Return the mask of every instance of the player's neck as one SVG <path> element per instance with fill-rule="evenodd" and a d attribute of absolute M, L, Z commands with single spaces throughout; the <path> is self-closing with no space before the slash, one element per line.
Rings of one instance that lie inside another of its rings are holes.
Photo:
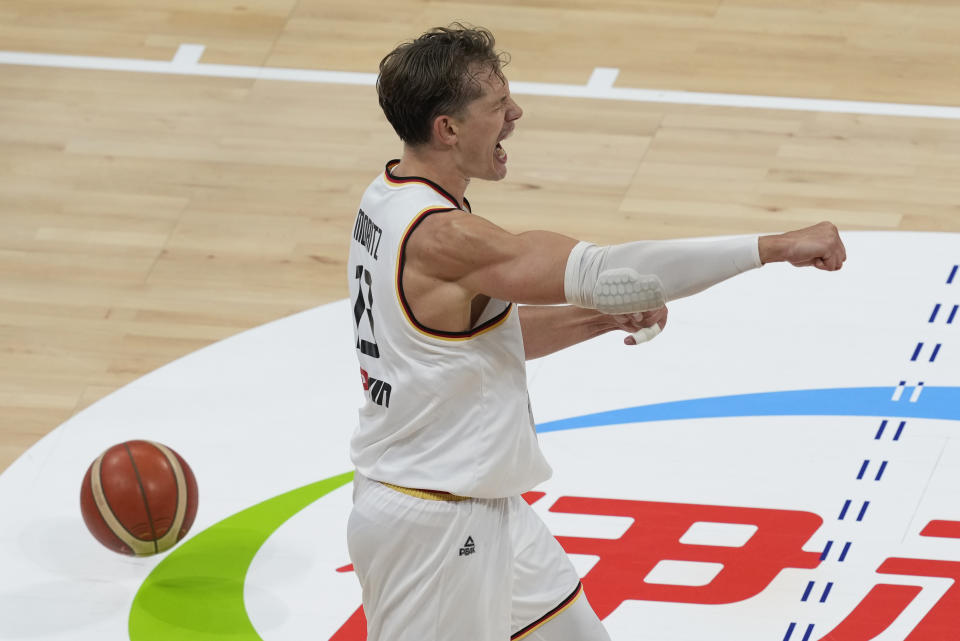
<path fill-rule="evenodd" d="M 470 180 L 459 171 L 455 162 L 444 153 L 433 150 L 415 150 L 406 146 L 400 162 L 392 168 L 391 173 L 397 177 L 414 176 L 428 179 L 441 187 L 462 204 L 464 200 L 465 192 Z"/>

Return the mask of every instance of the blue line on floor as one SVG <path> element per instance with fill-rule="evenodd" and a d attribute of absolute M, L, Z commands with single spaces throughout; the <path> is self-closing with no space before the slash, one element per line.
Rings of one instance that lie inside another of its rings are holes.
<path fill-rule="evenodd" d="M 541 423 L 536 430 L 541 433 L 600 426 L 683 419 L 753 416 L 865 416 L 944 419 L 960 421 L 960 387 L 924 387 L 924 403 L 898 403 L 890 399 L 890 387 L 871 387 L 867 388 L 842 388 L 782 391 L 702 398 L 652 404 L 605 411 Z M 899 430 L 894 440 L 899 439 Z"/>

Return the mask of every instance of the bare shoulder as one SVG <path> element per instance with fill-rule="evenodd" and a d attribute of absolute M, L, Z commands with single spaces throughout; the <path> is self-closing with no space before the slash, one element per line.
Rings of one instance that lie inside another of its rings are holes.
<path fill-rule="evenodd" d="M 429 215 L 414 230 L 407 241 L 406 252 L 407 261 L 418 270 L 444 280 L 457 280 L 480 264 L 497 259 L 515 236 L 482 217 L 458 209 Z"/>
<path fill-rule="evenodd" d="M 457 209 L 428 215 L 411 235 L 409 242 L 411 246 L 415 243 L 420 244 L 435 243 L 445 246 L 455 245 L 464 242 L 474 243 L 495 240 L 511 234 L 481 216 Z"/>
<path fill-rule="evenodd" d="M 555 304 L 565 302 L 563 282 L 567 258 L 577 240 L 548 231 L 527 231 L 514 234 L 481 217 L 459 210 L 427 216 L 409 238 L 406 264 L 412 268 L 414 278 L 427 278 L 435 284 L 454 283 L 469 295 L 482 294 L 502 300 L 534 304 Z"/>

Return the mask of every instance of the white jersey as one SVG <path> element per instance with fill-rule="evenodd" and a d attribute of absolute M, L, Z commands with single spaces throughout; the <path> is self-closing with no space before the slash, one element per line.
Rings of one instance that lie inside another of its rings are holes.
<path fill-rule="evenodd" d="M 399 161 L 392 161 L 364 192 L 354 227 L 348 262 L 349 292 L 353 305 L 354 337 L 366 399 L 359 413 L 359 425 L 351 441 L 351 458 L 358 471 L 368 478 L 407 487 L 444 491 L 463 496 L 490 498 L 518 495 L 550 477 L 551 471 L 538 445 L 527 393 L 524 349 L 516 305 L 492 298 L 474 326 L 467 332 L 445 332 L 425 327 L 414 316 L 404 296 L 402 282 L 405 243 L 418 224 L 433 213 L 462 209 L 459 203 L 439 186 L 424 178 L 392 176 L 390 169 Z"/>

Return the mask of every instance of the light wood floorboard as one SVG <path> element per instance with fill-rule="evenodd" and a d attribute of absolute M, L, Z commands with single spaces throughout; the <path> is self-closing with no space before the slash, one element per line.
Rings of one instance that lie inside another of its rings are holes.
<path fill-rule="evenodd" d="M 0 470 L 69 416 L 151 370 L 239 331 L 346 296 L 347 241 L 360 194 L 384 163 L 401 151 L 369 87 L 26 67 L 0 67 Z M 617 86 L 947 105 L 960 105 L 954 67 L 960 56 L 960 5 L 947 1 L 707 0 L 528 0 L 520 2 L 394 2 L 307 0 L 159 0 L 149 5 L 122 0 L 1 0 L 0 49 L 169 60 L 183 42 L 206 45 L 203 62 L 371 72 L 389 48 L 429 27 L 459 18 L 491 27 L 514 58 L 507 71 L 512 80 L 583 84 L 597 66 L 620 68 Z M 526 113 L 509 142 L 510 174 L 504 184 L 475 183 L 468 194 L 477 212 L 510 229 L 549 228 L 596 242 L 777 231 L 831 219 L 843 229 L 960 231 L 960 121 L 519 96 Z"/>

